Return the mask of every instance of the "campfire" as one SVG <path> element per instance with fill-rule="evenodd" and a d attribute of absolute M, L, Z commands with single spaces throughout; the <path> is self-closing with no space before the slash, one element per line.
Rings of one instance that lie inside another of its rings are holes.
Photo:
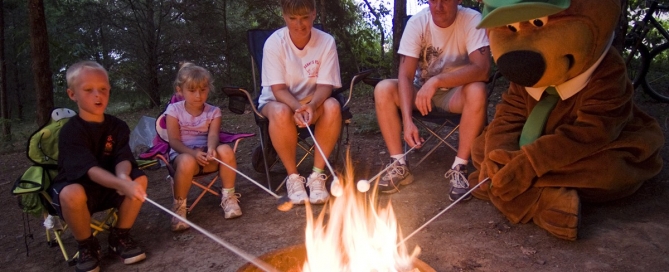
<path fill-rule="evenodd" d="M 430 267 L 416 258 L 420 251 L 417 246 L 410 255 L 404 243 L 397 245 L 401 240 L 401 235 L 391 204 L 378 209 L 374 206 L 376 194 L 374 192 L 369 200 L 362 194 L 356 192 L 351 163 L 348 159 L 346 177 L 340 177 L 344 186 L 344 193 L 329 203 L 315 219 L 308 203 L 306 209 L 307 224 L 305 234 L 305 244 L 286 248 L 271 252 L 259 258 L 281 271 L 302 271 L 306 272 L 343 271 L 435 271 Z M 261 271 L 251 264 L 243 266 L 239 271 Z M 326 209 L 330 213 L 326 216 Z"/>

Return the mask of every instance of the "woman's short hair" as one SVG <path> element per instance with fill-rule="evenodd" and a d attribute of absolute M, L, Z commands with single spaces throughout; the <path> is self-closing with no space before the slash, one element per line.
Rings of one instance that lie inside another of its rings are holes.
<path fill-rule="evenodd" d="M 281 0 L 281 6 L 283 14 L 298 15 L 305 15 L 310 13 L 315 10 L 314 0 Z"/>

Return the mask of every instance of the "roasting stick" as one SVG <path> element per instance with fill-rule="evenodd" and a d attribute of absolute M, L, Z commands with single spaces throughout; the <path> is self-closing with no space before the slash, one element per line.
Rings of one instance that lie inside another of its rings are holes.
<path fill-rule="evenodd" d="M 266 188 L 259 183 L 243 173 L 231 166 L 218 159 L 215 157 L 210 157 L 210 158 L 227 167 L 246 178 L 247 179 L 276 198 L 278 202 L 278 206 L 277 208 L 282 211 L 286 211 L 290 210 L 293 206 L 293 204 L 290 199 L 286 196 L 281 197 L 270 190 Z"/>
<path fill-rule="evenodd" d="M 177 218 L 181 221 L 185 223 L 194 228 L 209 238 L 215 241 L 229 250 L 238 255 L 262 270 L 268 272 L 279 272 L 278 270 L 265 262 L 257 258 L 230 244 L 197 225 L 169 210 L 170 209 L 165 208 L 147 197 L 145 197 L 145 200 L 166 212 L 172 216 Z"/>
<path fill-rule="evenodd" d="M 368 180 L 363 179 L 358 181 L 357 186 L 357 188 L 359 192 L 366 192 L 368 191 L 370 187 L 370 183 L 377 179 L 385 172 L 391 167 L 395 165 L 398 161 L 399 160 L 394 160 L 392 163 L 387 166 L 377 174 L 370 179 Z M 416 145 L 412 147 L 408 150 L 408 151 L 403 154 L 402 157 L 406 157 L 406 155 L 420 145 Z"/>
<path fill-rule="evenodd" d="M 336 174 L 325 155 L 320 146 L 316 140 L 316 138 L 307 123 L 305 123 L 305 125 L 313 140 L 315 145 L 318 149 L 326 164 L 333 176 L 333 181 L 331 187 L 331 193 L 336 197 L 340 197 L 343 193 L 343 189 L 338 178 Z"/>
<path fill-rule="evenodd" d="M 461 201 L 461 200 L 483 184 L 487 182 L 490 178 L 488 177 L 483 180 L 467 192 L 462 196 L 448 206 L 442 211 L 428 221 L 418 228 L 413 232 L 407 236 L 401 241 L 397 244 L 398 246 L 402 244 L 433 221 L 447 211 L 456 204 Z"/>

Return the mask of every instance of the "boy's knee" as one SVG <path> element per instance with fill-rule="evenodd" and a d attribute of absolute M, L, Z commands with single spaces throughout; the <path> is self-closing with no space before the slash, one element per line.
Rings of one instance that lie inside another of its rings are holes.
<path fill-rule="evenodd" d="M 138 177 L 133 181 L 136 182 L 139 184 L 146 190 L 146 189 L 148 185 L 148 179 L 146 175 L 141 175 L 143 176 Z"/>
<path fill-rule="evenodd" d="M 61 205 L 68 206 L 78 206 L 85 205 L 87 201 L 87 196 L 85 190 L 82 185 L 76 183 L 65 186 L 58 195 Z"/>

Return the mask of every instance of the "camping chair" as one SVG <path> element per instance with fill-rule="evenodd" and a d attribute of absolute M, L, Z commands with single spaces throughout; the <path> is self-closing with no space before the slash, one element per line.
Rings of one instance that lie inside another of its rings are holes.
<path fill-rule="evenodd" d="M 459 130 L 461 114 L 447 112 L 435 110 L 424 116 L 418 110 L 412 110 L 412 119 L 417 126 L 428 132 L 429 136 L 422 145 L 426 146 L 432 139 L 437 139 L 437 143 L 428 150 L 414 166 L 418 166 L 441 145 L 445 145 L 455 152 L 457 153 L 457 148 L 447 141 L 449 138 L 454 139 L 455 133 Z M 497 81 L 501 75 L 500 71 L 495 71 L 489 78 L 487 82 L 487 97 L 488 99 L 493 92 Z M 367 78 L 364 82 L 373 87 L 382 80 L 379 78 Z M 405 141 L 404 146 L 405 152 L 408 148 Z"/>
<path fill-rule="evenodd" d="M 458 130 L 460 123 L 461 114 L 452 113 L 435 110 L 431 111 L 428 115 L 423 116 L 419 111 L 415 110 L 412 113 L 412 119 L 417 126 L 426 130 L 430 135 L 423 144 L 423 146 L 435 138 L 438 142 L 413 166 L 418 166 L 419 165 L 442 144 L 447 146 L 452 150 L 457 153 L 457 148 L 448 142 L 446 140 L 452 137 Z M 489 98 L 493 91 L 497 80 L 501 77 L 500 71 L 495 71 L 489 78 L 487 82 L 487 98 Z M 363 81 L 367 84 L 373 87 L 383 79 L 379 78 L 372 78 L 368 77 Z M 412 17 L 409 15 L 402 18 L 401 35 L 408 21 Z M 448 128 L 452 128 L 441 135 L 444 128 Z M 409 149 L 405 141 L 404 146 L 405 151 Z"/>
<path fill-rule="evenodd" d="M 167 134 L 165 114 L 162 112 L 155 122 L 155 128 L 156 134 L 150 149 L 139 155 L 138 163 L 143 168 L 149 168 L 159 163 L 166 166 L 168 173 L 167 180 L 172 184 L 175 171 L 168 158 L 168 154 L 170 149 Z M 187 212 L 190 213 L 207 192 L 219 198 L 221 189 L 214 185 L 219 178 L 218 171 L 214 171 L 194 176 L 191 183 L 202 190 L 193 202 L 187 207 Z M 253 136 L 256 134 L 233 134 L 222 131 L 218 134 L 220 143 L 234 143 L 233 152 L 235 152 L 240 141 L 244 138 Z M 175 95 L 169 100 L 168 104 L 180 101 L 184 98 Z M 208 178 L 213 174 L 213 178 Z"/>
<path fill-rule="evenodd" d="M 63 243 L 63 236 L 68 227 L 58 216 L 52 204 L 51 198 L 47 191 L 51 184 L 52 179 L 58 174 L 57 164 L 58 154 L 58 134 L 63 125 L 76 113 L 69 109 L 57 108 L 52 111 L 50 122 L 41 127 L 29 137 L 27 152 L 27 156 L 33 163 L 15 183 L 11 192 L 19 198 L 19 206 L 23 209 L 24 237 L 26 252 L 28 256 L 28 238 L 33 238 L 28 215 L 32 215 L 44 219 L 44 224 L 46 231 L 47 244 L 51 247 L 58 246 L 65 259 L 70 266 L 75 265 L 78 252 L 70 257 Z M 118 218 L 115 207 L 92 215 L 90 226 L 94 237 L 100 232 L 106 231 L 115 224 Z"/>
<path fill-rule="evenodd" d="M 263 50 L 265 42 L 276 29 L 252 29 L 247 31 L 248 44 L 247 44 L 251 59 L 254 93 L 253 97 L 246 89 L 237 87 L 224 87 L 223 91 L 229 98 L 230 103 L 229 108 L 233 113 L 244 114 L 246 104 L 250 104 L 256 123 L 259 127 L 260 141 L 259 146 L 254 149 L 252 159 L 252 163 L 253 169 L 266 175 L 268 188 L 272 190 L 270 174 L 270 170 L 278 161 L 278 156 L 272 145 L 269 134 L 269 120 L 258 111 L 258 101 L 261 91 L 258 85 L 261 78 Z M 334 156 L 334 164 L 337 164 L 341 156 L 342 140 L 345 147 L 349 145 L 348 133 L 348 126 L 353 118 L 348 105 L 352 97 L 353 86 L 362 80 L 372 72 L 372 70 L 367 70 L 354 75 L 350 82 L 348 97 L 344 98 L 343 92 L 348 89 L 342 88 L 333 91 L 332 96 L 338 100 L 341 106 L 342 120 L 342 129 L 336 145 L 332 153 Z M 306 140 L 310 137 L 306 128 L 298 129 L 298 147 L 306 152 L 297 162 L 298 167 L 310 155 L 314 154 L 314 146 Z M 315 28 L 322 30 L 322 26 L 318 24 L 314 24 Z M 282 186 L 283 182 L 276 188 L 277 192 Z M 346 137 L 342 138 L 344 131 L 346 131 Z M 315 128 L 311 126 L 312 131 Z"/>

